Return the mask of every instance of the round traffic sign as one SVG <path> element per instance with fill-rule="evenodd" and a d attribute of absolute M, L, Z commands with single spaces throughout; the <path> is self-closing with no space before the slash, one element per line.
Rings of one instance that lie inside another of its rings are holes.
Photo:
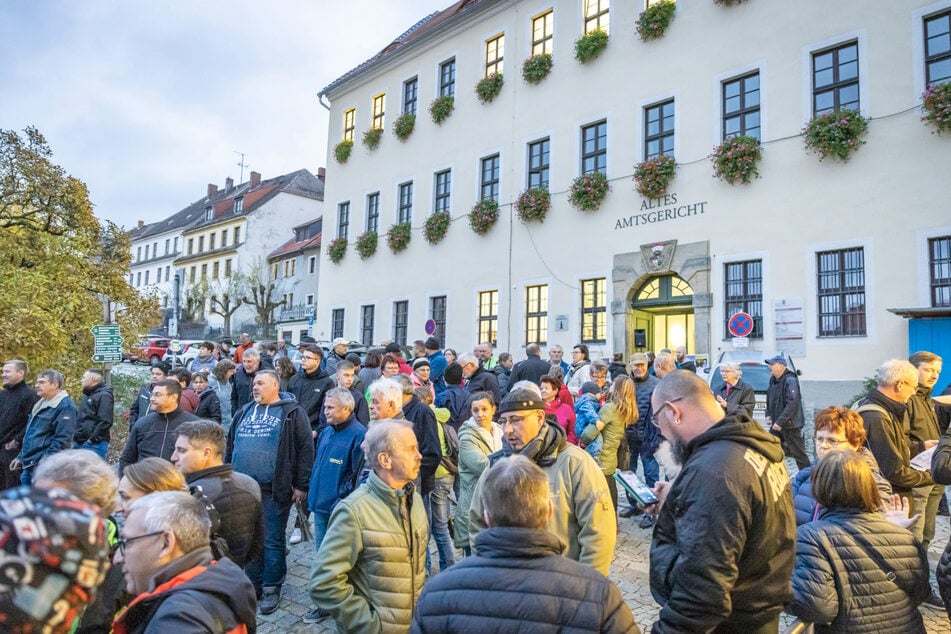
<path fill-rule="evenodd" d="M 753 332 L 754 322 L 752 316 L 744 312 L 739 312 L 730 317 L 728 327 L 730 333 L 736 337 L 747 337 Z"/>
<path fill-rule="evenodd" d="M 427 335 L 433 335 L 436 331 L 436 322 L 432 319 L 426 320 L 424 328 Z"/>

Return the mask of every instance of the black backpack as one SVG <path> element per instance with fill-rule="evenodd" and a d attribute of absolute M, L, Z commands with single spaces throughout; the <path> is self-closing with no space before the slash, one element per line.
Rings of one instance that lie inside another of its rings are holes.
<path fill-rule="evenodd" d="M 214 560 L 220 560 L 223 558 L 230 558 L 230 550 L 227 541 L 220 535 L 220 517 L 214 505 L 204 491 L 202 485 L 194 485 L 189 488 L 190 494 L 202 503 L 206 510 L 210 521 L 210 545 Z M 228 483 L 234 488 L 229 478 Z"/>
<path fill-rule="evenodd" d="M 458 435 L 454 427 L 447 423 L 445 424 L 436 422 L 442 428 L 446 442 L 447 450 L 443 453 L 440 464 L 454 475 L 458 474 L 458 466 L 459 450 Z"/>

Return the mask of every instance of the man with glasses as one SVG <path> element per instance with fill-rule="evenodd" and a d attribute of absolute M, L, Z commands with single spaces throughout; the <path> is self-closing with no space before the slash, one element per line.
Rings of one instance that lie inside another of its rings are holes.
<path fill-rule="evenodd" d="M 652 488 L 660 478 L 660 466 L 654 455 L 663 439 L 657 428 L 650 425 L 651 413 L 651 397 L 656 387 L 661 382 L 658 377 L 649 373 L 649 361 L 646 353 L 634 353 L 631 358 L 631 375 L 635 383 L 635 395 L 639 417 L 636 424 L 626 426 L 624 432 L 630 456 L 630 470 L 636 471 L 639 457 L 642 463 L 645 483 Z M 628 509 L 620 512 L 619 516 L 625 518 L 641 514 L 635 500 L 625 491 L 628 503 Z M 647 529 L 653 526 L 655 517 L 646 513 L 639 522 L 639 527 Z"/>
<path fill-rule="evenodd" d="M 652 631 L 712 632 L 778 632 L 780 612 L 792 599 L 790 581 L 795 558 L 796 530 L 789 477 L 780 443 L 746 416 L 725 415 L 704 381 L 694 373 L 680 369 L 667 376 L 652 393 L 653 422 L 671 443 L 674 457 L 683 467 L 672 483 L 658 483 L 654 490 L 660 500 L 650 511 L 659 513 L 650 550 L 650 591 L 662 608 Z"/>
<path fill-rule="evenodd" d="M 170 461 L 174 452 L 178 426 L 186 422 L 198 420 L 196 416 L 179 408 L 179 401 L 182 389 L 178 380 L 173 378 L 160 381 L 153 387 L 150 397 L 151 412 L 137 421 L 132 427 L 119 461 L 119 476 L 121 477 L 126 466 L 136 463 L 148 457 L 159 457 Z"/>
<path fill-rule="evenodd" d="M 290 379 L 287 390 L 296 397 L 299 403 L 307 411 L 315 444 L 322 428 L 320 419 L 326 392 L 334 387 L 334 378 L 325 370 L 321 369 L 321 365 L 323 353 L 319 346 L 312 344 L 304 347 L 301 360 L 301 371 Z"/>
<path fill-rule="evenodd" d="M 239 567 L 226 557 L 214 562 L 209 544 L 209 518 L 201 502 L 186 492 L 161 492 L 144 496 L 132 504 L 120 535 L 114 561 L 123 566 L 126 590 L 137 597 L 117 617 L 113 627 L 116 632 L 136 631 L 177 632 L 205 631 L 214 632 L 253 631 L 256 623 L 254 589 Z"/>
<path fill-rule="evenodd" d="M 548 478 L 553 508 L 548 527 L 567 547 L 564 556 L 589 565 L 603 574 L 608 575 L 616 540 L 616 524 L 613 505 L 606 481 L 599 467 L 585 451 L 568 443 L 563 428 L 545 421 L 544 402 L 531 390 L 519 388 L 508 393 L 499 405 L 498 413 L 504 436 L 502 450 L 488 456 L 490 466 L 501 458 L 515 454 L 525 456 L 542 468 Z M 482 486 L 490 470 L 486 469 L 475 487 L 469 513 L 469 540 L 474 547 L 477 534 L 487 526 L 484 514 L 484 498 L 493 494 Z"/>
<path fill-rule="evenodd" d="M 9 466 L 10 471 L 21 471 L 21 484 L 27 486 L 31 484 L 33 470 L 43 458 L 72 447 L 78 412 L 73 401 L 62 387 L 64 382 L 64 376 L 56 370 L 48 369 L 38 373 L 34 386 L 40 400 L 34 405 L 26 427 L 20 452 Z"/>

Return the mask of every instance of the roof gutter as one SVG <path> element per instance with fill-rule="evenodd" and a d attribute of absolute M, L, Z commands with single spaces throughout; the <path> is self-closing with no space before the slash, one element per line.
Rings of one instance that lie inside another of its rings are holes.
<path fill-rule="evenodd" d="M 329 103 L 324 103 L 323 99 L 325 95 L 325 93 L 323 92 L 319 92 L 317 96 L 318 98 L 318 103 L 322 106 L 329 112 L 331 109 Z"/>

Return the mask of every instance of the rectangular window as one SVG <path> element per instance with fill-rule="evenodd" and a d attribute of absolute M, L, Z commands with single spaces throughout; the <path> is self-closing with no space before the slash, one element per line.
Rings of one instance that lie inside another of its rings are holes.
<path fill-rule="evenodd" d="M 271 279 L 275 280 L 279 278 L 280 270 L 280 266 L 278 262 L 275 262 L 272 264 Z"/>
<path fill-rule="evenodd" d="M 394 302 L 393 307 L 393 339 L 398 345 L 405 346 L 407 343 L 408 311 L 408 300 L 404 300 Z"/>
<path fill-rule="evenodd" d="M 296 272 L 296 258 L 292 259 L 284 260 L 284 277 L 291 277 L 295 276 Z"/>
<path fill-rule="evenodd" d="M 146 270 L 145 273 L 145 285 L 149 285 L 150 281 L 150 270 Z"/>
<path fill-rule="evenodd" d="M 498 202 L 499 199 L 500 157 L 497 153 L 496 155 L 481 159 L 481 172 L 480 199 L 490 199 Z"/>
<path fill-rule="evenodd" d="M 602 30 L 609 33 L 609 0 L 584 0 L 584 31 L 586 34 L 596 30 Z"/>
<path fill-rule="evenodd" d="M 346 201 L 338 204 L 337 233 L 337 237 L 340 238 L 347 239 L 348 235 L 350 212 L 350 202 Z"/>
<path fill-rule="evenodd" d="M 234 198 L 233 211 L 234 214 L 240 214 L 243 210 L 243 197 Z"/>
<path fill-rule="evenodd" d="M 209 250 L 214 250 L 216 247 L 216 242 L 217 234 L 213 232 L 209 236 Z"/>
<path fill-rule="evenodd" d="M 486 41 L 485 66 L 484 76 L 487 77 L 493 74 L 503 74 L 504 42 L 504 34 L 499 35 Z"/>
<path fill-rule="evenodd" d="M 444 345 L 446 340 L 446 320 L 447 296 L 436 296 L 430 298 L 430 317 L 436 324 L 435 335 Z"/>
<path fill-rule="evenodd" d="M 212 206 L 208 206 L 205 210 L 205 219 L 206 221 L 210 221 L 214 219 L 214 207 Z"/>
<path fill-rule="evenodd" d="M 543 345 L 547 343 L 548 321 L 548 285 L 526 286 L 525 301 L 525 345 L 532 343 Z"/>
<path fill-rule="evenodd" d="M 136 261 L 141 261 L 142 259 L 142 247 L 138 245 L 136 253 Z"/>
<path fill-rule="evenodd" d="M 412 222 L 413 198 L 413 181 L 399 185 L 398 223 L 408 222 Z"/>
<path fill-rule="evenodd" d="M 440 64 L 439 69 L 439 96 L 454 96 L 455 86 L 455 60 L 454 58 Z"/>
<path fill-rule="evenodd" d="M 178 243 L 179 239 L 180 238 L 176 237 L 173 240 L 173 251 L 178 254 L 178 248 L 179 244 Z"/>
<path fill-rule="evenodd" d="M 194 241 L 193 237 L 188 239 L 187 248 L 187 255 L 192 255 L 194 251 Z"/>
<path fill-rule="evenodd" d="M 498 314 L 498 290 L 492 290 L 490 291 L 483 291 L 478 293 L 478 320 L 479 342 L 491 342 L 494 347 L 497 342 Z"/>
<path fill-rule="evenodd" d="M 135 277 L 133 273 L 130 273 L 129 276 L 129 284 L 130 286 L 134 285 L 135 279 Z"/>
<path fill-rule="evenodd" d="M 361 308 L 361 342 L 365 345 L 370 346 L 373 344 L 374 330 L 374 321 L 375 305 L 363 305 Z"/>
<path fill-rule="evenodd" d="M 541 188 L 548 189 L 549 185 L 550 159 L 550 140 L 547 138 L 528 144 L 528 188 Z"/>
<path fill-rule="evenodd" d="M 645 140 L 644 155 L 646 160 L 662 155 L 673 155 L 675 134 L 674 123 L 674 99 L 645 108 Z"/>
<path fill-rule="evenodd" d="M 165 269 L 165 277 L 164 275 L 166 282 L 167 282 L 171 280 L 170 275 L 170 266 L 166 266 Z"/>
<path fill-rule="evenodd" d="M 451 186 L 451 170 L 446 170 L 441 172 L 436 173 L 434 179 L 434 212 L 450 212 Z"/>
<path fill-rule="evenodd" d="M 927 18 L 924 22 L 925 30 L 925 54 L 926 84 L 928 85 L 945 81 L 951 79 L 951 9 L 941 14 Z"/>
<path fill-rule="evenodd" d="M 378 191 L 367 196 L 367 202 L 366 231 L 378 232 L 379 207 L 380 195 Z"/>
<path fill-rule="evenodd" d="M 189 281 L 190 283 L 194 283 L 196 279 L 197 267 L 195 266 L 191 266 L 189 270 Z"/>
<path fill-rule="evenodd" d="M 817 116 L 844 109 L 859 110 L 859 85 L 858 42 L 851 42 L 832 49 L 813 54 L 813 115 Z"/>
<path fill-rule="evenodd" d="M 137 287 L 141 286 L 142 279 L 142 275 L 141 271 L 140 271 L 136 273 L 136 285 Z"/>
<path fill-rule="evenodd" d="M 204 279 L 203 280 L 207 278 L 208 270 L 208 265 L 209 264 L 205 263 L 201 265 L 201 279 Z"/>
<path fill-rule="evenodd" d="M 149 258 L 149 253 L 150 245 L 146 244 L 145 247 L 145 258 L 143 259 L 148 260 Z"/>
<path fill-rule="evenodd" d="M 198 252 L 200 253 L 204 252 L 205 241 L 205 237 L 201 235 L 198 239 Z"/>
<path fill-rule="evenodd" d="M 549 54 L 553 53 L 553 9 L 548 11 L 532 19 L 532 55 Z"/>
<path fill-rule="evenodd" d="M 311 275 L 315 274 L 317 271 L 317 256 L 308 256 L 308 274 Z"/>
<path fill-rule="evenodd" d="M 240 227 L 235 227 L 233 230 L 233 243 L 236 247 L 240 242 Z"/>
<path fill-rule="evenodd" d="M 156 271 L 156 283 L 160 283 L 162 280 L 162 268 L 158 267 Z"/>
<path fill-rule="evenodd" d="M 355 118 L 355 108 L 352 108 L 345 111 L 343 115 L 343 140 L 354 142 Z"/>
<path fill-rule="evenodd" d="M 418 77 L 414 77 L 404 82 L 403 87 L 403 113 L 415 115 L 417 111 L 418 93 Z"/>
<path fill-rule="evenodd" d="M 951 236 L 943 236 L 928 240 L 931 299 L 931 307 L 951 307 Z"/>
<path fill-rule="evenodd" d="M 864 336 L 866 332 L 866 314 L 864 256 L 864 248 L 858 247 L 817 253 L 818 337 L 835 337 Z"/>
<path fill-rule="evenodd" d="M 736 136 L 750 136 L 760 140 L 760 89 L 759 72 L 754 73 L 735 79 L 723 82 L 722 87 L 722 107 L 723 117 L 722 136 L 723 140 Z"/>
<path fill-rule="evenodd" d="M 226 229 L 221 231 L 221 246 L 225 248 L 228 244 L 228 230 Z"/>
<path fill-rule="evenodd" d="M 385 94 L 382 93 L 372 98 L 372 123 L 371 127 L 375 129 L 383 129 L 384 125 L 385 109 Z"/>
<path fill-rule="evenodd" d="M 763 339 L 763 332 L 762 261 L 758 260 L 724 263 L 724 339 L 732 338 L 729 329 L 729 322 L 733 315 L 741 312 L 749 314 L 753 319 L 753 329 L 749 337 L 753 339 Z"/>
<path fill-rule="evenodd" d="M 170 239 L 166 239 L 165 242 L 165 250 L 164 254 L 167 255 L 170 253 Z"/>
<path fill-rule="evenodd" d="M 344 327 L 344 309 L 342 308 L 332 309 L 331 337 L 334 338 L 343 337 Z"/>
<path fill-rule="evenodd" d="M 216 260 L 212 265 L 212 279 L 218 280 L 217 279 L 219 278 L 220 268 L 220 263 Z"/>
<path fill-rule="evenodd" d="M 581 280 L 581 340 L 585 343 L 606 343 L 606 278 L 597 278 L 595 279 Z"/>
<path fill-rule="evenodd" d="M 606 121 L 601 121 L 582 128 L 582 174 L 601 173 L 606 175 L 606 156 L 607 146 Z"/>
<path fill-rule="evenodd" d="M 225 259 L 224 277 L 229 278 L 232 274 L 232 259 Z"/>

